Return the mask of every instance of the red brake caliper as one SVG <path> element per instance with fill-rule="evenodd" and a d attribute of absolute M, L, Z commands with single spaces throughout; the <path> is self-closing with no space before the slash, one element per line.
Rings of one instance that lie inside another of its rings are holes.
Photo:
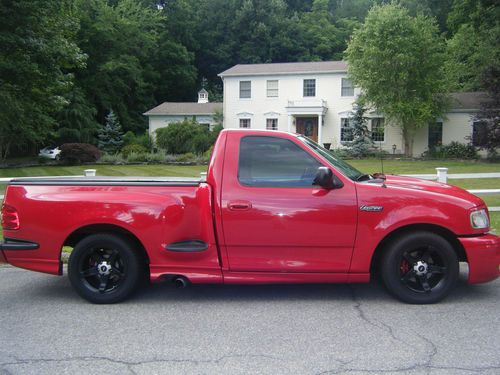
<path fill-rule="evenodd" d="M 404 275 L 409 272 L 410 266 L 407 260 L 405 259 L 404 259 L 401 261 L 400 268 L 401 275 Z"/>

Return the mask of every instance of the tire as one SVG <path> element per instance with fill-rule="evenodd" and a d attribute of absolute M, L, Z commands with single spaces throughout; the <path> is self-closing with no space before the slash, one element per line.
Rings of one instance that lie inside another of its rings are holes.
<path fill-rule="evenodd" d="M 111 234 L 94 234 L 84 238 L 76 245 L 70 256 L 68 263 L 68 276 L 73 287 L 80 296 L 93 303 L 100 304 L 110 304 L 122 301 L 130 296 L 140 284 L 145 268 L 138 253 L 134 250 L 129 242 L 119 236 Z"/>
<path fill-rule="evenodd" d="M 431 232 L 413 232 L 402 235 L 390 243 L 382 257 L 381 270 L 383 282 L 390 293 L 403 302 L 414 304 L 430 304 L 438 302 L 447 296 L 456 285 L 459 274 L 459 265 L 457 255 L 452 246 L 447 240 L 440 236 Z"/>

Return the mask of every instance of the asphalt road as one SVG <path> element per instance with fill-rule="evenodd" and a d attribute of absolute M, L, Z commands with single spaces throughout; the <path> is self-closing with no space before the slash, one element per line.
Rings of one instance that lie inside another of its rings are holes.
<path fill-rule="evenodd" d="M 131 300 L 120 304 L 100 306 L 86 303 L 73 292 L 67 279 L 1 266 L 0 271 L 0 374 L 284 374 L 364 374 L 368 373 L 441 374 L 500 374 L 500 280 L 485 285 L 467 286 L 463 279 L 451 297 L 439 304 L 428 306 L 405 305 L 394 300 L 378 284 L 356 285 L 196 286 L 181 291 L 165 284 L 146 287 Z"/>

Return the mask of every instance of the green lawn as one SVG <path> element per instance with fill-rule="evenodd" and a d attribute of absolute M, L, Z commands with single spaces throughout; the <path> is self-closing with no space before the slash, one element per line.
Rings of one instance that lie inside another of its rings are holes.
<path fill-rule="evenodd" d="M 207 166 L 150 165 L 96 165 L 74 166 L 53 166 L 41 165 L 36 167 L 16 168 L 0 168 L 0 177 L 54 176 L 61 175 L 82 175 L 85 169 L 97 169 L 97 176 L 168 176 L 195 177 L 206 170 Z M 384 160 L 384 172 L 388 174 L 411 174 L 436 173 L 435 168 L 444 166 L 449 168 L 449 173 L 500 172 L 500 163 L 491 163 L 475 161 L 434 160 L 430 161 L 398 160 Z M 449 183 L 467 189 L 483 189 L 500 188 L 500 179 L 458 179 L 449 181 Z M 380 160 L 371 159 L 363 160 L 349 160 L 348 162 L 365 173 L 374 173 L 382 170 Z M 500 233 L 500 213 L 491 213 L 492 227 L 496 229 L 497 233 Z M 500 196 L 482 197 L 489 206 L 500 206 Z M 5 185 L 0 185 L 0 195 L 4 192 Z"/>
<path fill-rule="evenodd" d="M 186 177 L 199 176 L 199 173 L 206 171 L 207 166 L 201 166 L 157 165 L 96 165 L 74 166 L 42 166 L 19 168 L 6 168 L 0 169 L 0 177 L 56 176 L 84 175 L 84 169 L 96 169 L 99 176 L 175 176 Z"/>
<path fill-rule="evenodd" d="M 450 173 L 461 173 L 500 172 L 500 163 L 492 163 L 481 161 L 468 161 L 446 160 L 383 160 L 383 171 L 387 174 L 436 174 L 435 167 L 447 167 Z M 347 162 L 361 171 L 368 173 L 382 172 L 381 160 L 377 159 L 362 159 L 360 160 L 347 160 Z"/>

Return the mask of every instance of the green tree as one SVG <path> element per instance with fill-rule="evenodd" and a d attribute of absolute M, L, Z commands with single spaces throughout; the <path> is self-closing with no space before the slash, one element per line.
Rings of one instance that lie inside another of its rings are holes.
<path fill-rule="evenodd" d="M 497 1 L 485 0 L 455 0 L 452 10 L 448 17 L 448 25 L 453 35 L 447 42 L 447 51 L 445 68 L 450 90 L 471 91 L 483 90 L 483 73 L 488 69 L 498 66 L 500 59 L 500 7 Z"/>
<path fill-rule="evenodd" d="M 119 121 L 113 110 L 110 110 L 106 118 L 106 125 L 99 130 L 98 139 L 98 145 L 100 149 L 105 151 L 111 154 L 117 153 L 120 149 L 124 142 L 123 137 L 123 132 Z"/>
<path fill-rule="evenodd" d="M 94 106 L 85 98 L 84 94 L 80 88 L 75 86 L 65 97 L 68 103 L 57 115 L 58 128 L 56 137 L 59 143 L 95 143 L 95 136 L 100 125 L 95 121 L 96 110 Z"/>
<path fill-rule="evenodd" d="M 374 143 L 371 137 L 371 133 L 367 126 L 368 119 L 365 117 L 366 109 L 363 97 L 359 96 L 354 105 L 354 112 L 350 119 L 352 127 L 353 142 L 349 145 L 350 153 L 355 157 L 365 157 L 374 152 Z"/>
<path fill-rule="evenodd" d="M 368 14 L 363 27 L 355 31 L 346 53 L 349 66 L 349 74 L 355 84 L 362 88 L 369 103 L 385 114 L 391 122 L 401 127 L 405 145 L 405 154 L 411 157 L 413 150 L 413 139 L 417 130 L 436 117 L 442 115 L 448 102 L 443 94 L 445 85 L 443 71 L 443 43 L 438 34 L 438 28 L 434 20 L 422 15 L 411 17 L 406 9 L 399 5 L 391 3 L 387 5 L 373 7 Z"/>
<path fill-rule="evenodd" d="M 77 66 L 83 66 L 86 58 L 74 42 L 74 33 L 79 28 L 74 13 L 74 9 L 70 0 L 5 0 L 0 3 L 0 98 L 0 160 L 5 159 L 12 149 L 20 150 L 39 145 L 46 141 L 56 125 L 56 115 L 67 103 L 64 96 L 72 87 L 73 77 L 67 70 Z"/>
<path fill-rule="evenodd" d="M 489 158 L 494 159 L 498 158 L 498 150 L 500 147 L 500 67 L 490 67 L 483 72 L 482 79 L 482 87 L 485 88 L 488 95 L 486 100 L 481 103 L 481 111 L 476 115 L 476 119 L 484 123 L 486 130 L 486 143 L 484 147 L 487 150 Z"/>
<path fill-rule="evenodd" d="M 159 74 L 153 66 L 154 58 L 158 50 L 158 42 L 162 16 L 159 10 L 134 0 L 75 0 L 78 4 L 80 27 L 77 37 L 79 46 L 89 56 L 86 69 L 77 70 L 75 74 L 77 83 L 84 93 L 85 97 L 97 111 L 96 120 L 103 124 L 109 108 L 113 108 L 120 119 L 125 130 L 140 132 L 146 128 L 146 118 L 141 114 L 155 104 L 153 93 L 158 82 Z"/>

